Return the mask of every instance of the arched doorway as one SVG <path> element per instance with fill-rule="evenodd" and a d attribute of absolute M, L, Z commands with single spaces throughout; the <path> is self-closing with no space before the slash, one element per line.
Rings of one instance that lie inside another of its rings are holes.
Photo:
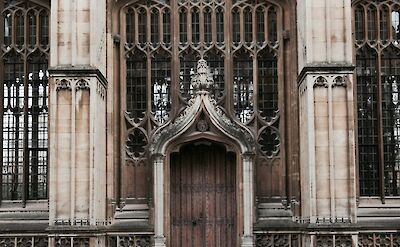
<path fill-rule="evenodd" d="M 177 152 L 171 154 L 170 162 L 170 229 L 171 233 L 170 238 L 170 247 L 229 246 L 237 246 L 237 217 L 236 154 L 233 152 L 228 152 L 225 147 L 219 144 L 207 141 L 201 141 L 188 144 L 184 146 Z"/>

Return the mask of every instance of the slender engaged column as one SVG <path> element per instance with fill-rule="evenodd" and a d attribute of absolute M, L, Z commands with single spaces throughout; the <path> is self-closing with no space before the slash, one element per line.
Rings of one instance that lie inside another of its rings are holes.
<path fill-rule="evenodd" d="M 153 176 L 154 184 L 154 227 L 155 225 L 154 247 L 165 247 L 164 224 L 164 172 L 163 174 L 164 166 L 164 156 L 160 154 L 154 158 L 153 162 L 153 166 L 154 178 Z"/>
<path fill-rule="evenodd" d="M 246 153 L 242 155 L 243 171 L 243 224 L 244 228 L 243 232 L 242 243 L 241 247 L 254 247 L 253 224 L 254 197 L 253 192 L 253 175 L 254 159 L 254 155 L 250 153 Z"/>

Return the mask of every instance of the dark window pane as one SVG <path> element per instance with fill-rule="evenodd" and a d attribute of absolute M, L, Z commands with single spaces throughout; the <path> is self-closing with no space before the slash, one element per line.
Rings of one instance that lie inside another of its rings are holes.
<path fill-rule="evenodd" d="M 400 107 L 399 103 L 400 89 L 400 52 L 388 47 L 382 54 L 382 111 L 383 121 L 384 161 L 385 195 L 396 196 L 400 195 L 400 155 L 399 151 L 400 147 Z"/>
<path fill-rule="evenodd" d="M 277 42 L 277 16 L 275 8 L 271 7 L 268 12 L 268 31 L 269 41 L 275 43 L 273 42 Z"/>
<path fill-rule="evenodd" d="M 42 11 L 40 15 L 40 44 L 42 48 L 48 48 L 49 44 L 49 13 L 46 11 Z"/>
<path fill-rule="evenodd" d="M 155 55 L 155 57 L 152 61 L 151 73 L 152 89 L 152 112 L 156 121 L 161 124 L 167 121 L 169 117 L 169 112 L 171 108 L 170 96 L 171 78 L 171 59 L 169 55 L 163 52 Z"/>
<path fill-rule="evenodd" d="M 134 54 L 130 54 L 126 62 L 126 108 L 129 115 L 132 118 L 136 121 L 140 121 L 144 117 L 147 107 L 146 93 L 147 70 L 147 60 L 144 54 L 138 53 Z"/>
<path fill-rule="evenodd" d="M 24 117 L 23 113 L 24 101 L 24 81 L 23 62 L 20 57 L 14 54 L 11 56 L 6 58 L 4 65 L 4 90 L 3 94 L 4 98 L 3 112 L 3 145 L 2 184 L 2 195 L 4 200 L 11 200 L 22 199 L 23 169 L 23 153 Z"/>
<path fill-rule="evenodd" d="M 207 46 L 208 46 L 211 44 L 212 40 L 212 22 L 211 17 L 212 17 L 211 13 L 211 9 L 210 8 L 206 8 L 205 10 L 204 8 L 204 41 Z"/>
<path fill-rule="evenodd" d="M 157 46 L 157 45 L 159 42 L 159 14 L 157 9 L 155 8 L 154 7 L 151 11 L 151 43 L 153 47 Z"/>
<path fill-rule="evenodd" d="M 205 60 L 207 61 L 211 74 L 213 75 L 214 85 L 212 96 L 217 100 L 221 99 L 224 94 L 224 60 L 221 54 L 216 51 L 212 50 L 205 54 Z"/>
<path fill-rule="evenodd" d="M 238 8 L 235 8 L 232 13 L 232 33 L 233 45 L 238 46 L 240 42 L 240 13 Z"/>
<path fill-rule="evenodd" d="M 377 12 L 376 10 L 373 6 L 368 8 L 368 13 L 367 17 L 368 23 L 368 39 L 372 41 L 376 41 L 377 35 Z"/>
<path fill-rule="evenodd" d="M 261 8 L 258 8 L 256 12 L 257 22 L 257 32 L 256 30 L 257 36 L 257 42 L 261 45 L 264 43 L 265 39 L 265 30 L 264 13 L 264 9 L 260 7 Z"/>
<path fill-rule="evenodd" d="M 193 92 L 190 84 L 192 76 L 196 75 L 196 70 L 197 62 L 200 58 L 198 54 L 196 52 L 192 51 L 187 53 L 183 54 L 180 60 L 180 69 L 179 73 L 180 83 L 180 93 L 183 98 L 186 99 L 190 98 Z"/>
<path fill-rule="evenodd" d="M 241 122 L 245 123 L 249 121 L 253 114 L 253 96 L 254 92 L 253 81 L 253 61 L 249 54 L 242 50 L 234 54 L 233 76 L 234 80 L 233 83 L 233 96 L 234 108 L 236 115 Z"/>
<path fill-rule="evenodd" d="M 251 45 L 251 43 L 253 40 L 253 32 L 252 27 L 253 23 L 252 18 L 252 12 L 250 8 L 246 8 L 244 11 L 244 41 L 245 41 L 247 45 Z"/>
<path fill-rule="evenodd" d="M 126 14 L 126 41 L 129 46 L 131 46 L 134 42 L 134 35 L 135 31 L 134 28 L 135 23 L 134 22 L 134 17 L 135 19 L 134 13 L 132 9 L 129 9 L 127 13 Z"/>
<path fill-rule="evenodd" d="M 171 42 L 171 18 L 170 11 L 167 9 L 165 9 L 163 15 L 163 41 L 164 43 L 169 45 Z"/>
<path fill-rule="evenodd" d="M 216 25 L 217 41 L 217 45 L 222 45 L 224 41 L 224 15 L 223 8 L 217 8 L 216 11 Z"/>
<path fill-rule="evenodd" d="M 25 38 L 24 31 L 24 17 L 22 12 L 20 11 L 18 11 L 15 15 L 15 19 L 16 27 L 15 25 L 16 35 L 15 40 L 17 48 L 21 49 L 24 43 L 24 36 Z"/>
<path fill-rule="evenodd" d="M 361 41 L 364 40 L 365 35 L 364 33 L 365 23 L 364 14 L 364 10 L 362 7 L 358 7 L 355 11 L 355 37 L 357 41 Z"/>
<path fill-rule="evenodd" d="M 47 146 L 48 132 L 47 128 L 48 122 L 48 97 L 47 93 L 48 87 L 48 77 L 47 72 L 48 62 L 46 58 L 39 53 L 31 54 L 32 58 L 29 64 L 28 79 L 28 152 L 30 164 L 29 175 L 29 199 L 43 199 L 47 197 L 47 158 L 48 144 Z"/>
<path fill-rule="evenodd" d="M 33 11 L 30 11 L 28 15 L 29 29 L 29 47 L 32 48 L 35 46 L 36 42 L 36 16 Z"/>
<path fill-rule="evenodd" d="M 258 101 L 258 105 L 261 117 L 269 121 L 274 117 L 276 117 L 278 110 L 278 80 L 277 59 L 270 52 L 263 50 L 265 51 L 260 52 L 258 56 L 258 93 L 259 97 Z"/>
<path fill-rule="evenodd" d="M 187 43 L 187 14 L 186 9 L 182 8 L 181 7 L 179 14 L 179 19 L 180 37 L 180 43 L 183 44 Z"/>
<path fill-rule="evenodd" d="M 192 41 L 193 45 L 197 46 L 199 44 L 200 40 L 200 16 L 199 9 L 197 8 L 192 8 L 192 13 L 191 11 L 192 19 Z"/>
<path fill-rule="evenodd" d="M 357 66 L 356 70 L 357 76 L 357 95 L 358 129 L 359 161 L 360 183 L 360 194 L 364 196 L 377 195 L 379 194 L 379 185 L 378 140 L 377 100 L 376 53 L 372 50 L 367 49 L 358 51 L 357 58 Z"/>

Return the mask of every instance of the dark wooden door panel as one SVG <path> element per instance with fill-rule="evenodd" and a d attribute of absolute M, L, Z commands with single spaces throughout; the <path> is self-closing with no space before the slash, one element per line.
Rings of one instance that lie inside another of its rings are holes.
<path fill-rule="evenodd" d="M 171 241 L 172 247 L 181 247 L 236 246 L 236 182 L 235 167 L 236 165 L 235 154 L 227 153 L 224 147 L 213 144 L 211 145 L 190 145 L 182 148 L 180 154 L 172 154 L 171 159 Z"/>

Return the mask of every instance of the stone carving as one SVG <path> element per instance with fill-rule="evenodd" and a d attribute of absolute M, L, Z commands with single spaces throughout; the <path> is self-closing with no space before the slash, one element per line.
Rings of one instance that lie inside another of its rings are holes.
<path fill-rule="evenodd" d="M 151 245 L 151 237 L 149 236 L 131 235 L 127 236 L 119 236 L 118 239 L 118 246 L 123 247 L 150 247 Z"/>
<path fill-rule="evenodd" d="M 55 82 L 56 87 L 56 91 L 65 90 L 70 90 L 72 89 L 71 85 L 71 81 L 66 79 L 56 79 L 56 84 Z"/>
<path fill-rule="evenodd" d="M 342 247 L 353 246 L 352 236 L 350 235 L 336 235 L 335 238 L 335 247 Z"/>
<path fill-rule="evenodd" d="M 75 89 L 76 91 L 81 90 L 90 90 L 90 86 L 89 81 L 88 81 L 85 79 L 80 79 L 76 82 L 75 87 Z"/>
<path fill-rule="evenodd" d="M 66 246 L 70 247 L 71 245 L 71 237 L 64 237 L 60 236 L 55 238 L 55 246 L 62 247 L 68 247 Z"/>
<path fill-rule="evenodd" d="M 34 246 L 37 247 L 48 247 L 48 237 L 46 236 L 39 236 L 34 238 Z"/>
<path fill-rule="evenodd" d="M 328 83 L 326 79 L 327 78 L 322 77 L 324 76 L 319 76 L 315 81 L 313 86 L 314 88 L 319 87 L 323 87 L 328 88 Z"/>
<path fill-rule="evenodd" d="M 33 246 L 32 238 L 30 237 L 23 237 L 21 238 L 17 238 L 17 247 L 20 247 Z"/>
<path fill-rule="evenodd" d="M 0 238 L 0 246 L 15 246 L 15 238 L 11 237 L 6 237 L 4 238 Z"/>
<path fill-rule="evenodd" d="M 147 139 L 146 135 L 144 131 L 138 128 L 135 128 L 130 130 L 127 136 L 126 143 L 126 152 L 129 158 L 131 158 L 134 164 L 135 164 L 143 158 L 145 154 L 145 148 L 147 144 Z"/>
<path fill-rule="evenodd" d="M 316 238 L 316 247 L 333 247 L 333 235 L 317 235 Z"/>
<path fill-rule="evenodd" d="M 194 90 L 194 92 L 204 91 L 202 90 L 208 91 L 213 88 L 214 82 L 213 77 L 212 73 L 211 73 L 206 61 L 202 59 L 198 61 L 197 68 L 197 74 L 192 77 L 191 82 L 191 86 Z"/>
<path fill-rule="evenodd" d="M 347 86 L 346 79 L 345 77 L 339 76 L 335 78 L 333 82 L 332 87 L 345 87 Z"/>
<path fill-rule="evenodd" d="M 75 238 L 74 236 L 73 241 L 73 246 L 80 247 L 89 247 L 90 238 L 84 237 L 86 238 Z"/>
<path fill-rule="evenodd" d="M 400 233 L 387 233 L 381 232 L 383 233 L 360 233 L 358 237 L 358 246 L 361 247 L 369 247 L 390 246 L 400 246 Z"/>
<path fill-rule="evenodd" d="M 105 100 L 106 90 L 106 89 L 102 83 L 98 81 L 97 80 L 97 84 L 96 91 L 100 97 L 104 100 Z"/>
<path fill-rule="evenodd" d="M 166 144 L 185 132 L 191 125 L 195 123 L 200 111 L 209 116 L 211 123 L 212 124 L 223 133 L 235 140 L 240 144 L 244 152 L 254 152 L 255 148 L 255 139 L 252 134 L 251 131 L 229 118 L 222 107 L 217 104 L 216 100 L 211 97 L 210 92 L 213 82 L 205 60 L 200 60 L 198 64 L 198 73 L 192 81 L 194 88 L 197 88 L 196 93 L 192 94 L 187 106 L 177 118 L 170 124 L 165 127 L 158 130 L 154 133 L 150 147 L 150 152 L 154 154 L 158 153 L 163 154 Z"/>
<path fill-rule="evenodd" d="M 196 127 L 198 131 L 203 132 L 204 132 L 209 130 L 209 126 L 207 121 L 202 119 L 203 120 L 199 120 L 197 123 Z"/>
<path fill-rule="evenodd" d="M 298 234 L 278 233 L 280 234 L 271 234 L 267 233 L 269 234 L 256 234 L 256 246 L 259 247 L 273 247 L 277 246 L 288 247 L 295 247 L 299 246 L 299 238 Z"/>

